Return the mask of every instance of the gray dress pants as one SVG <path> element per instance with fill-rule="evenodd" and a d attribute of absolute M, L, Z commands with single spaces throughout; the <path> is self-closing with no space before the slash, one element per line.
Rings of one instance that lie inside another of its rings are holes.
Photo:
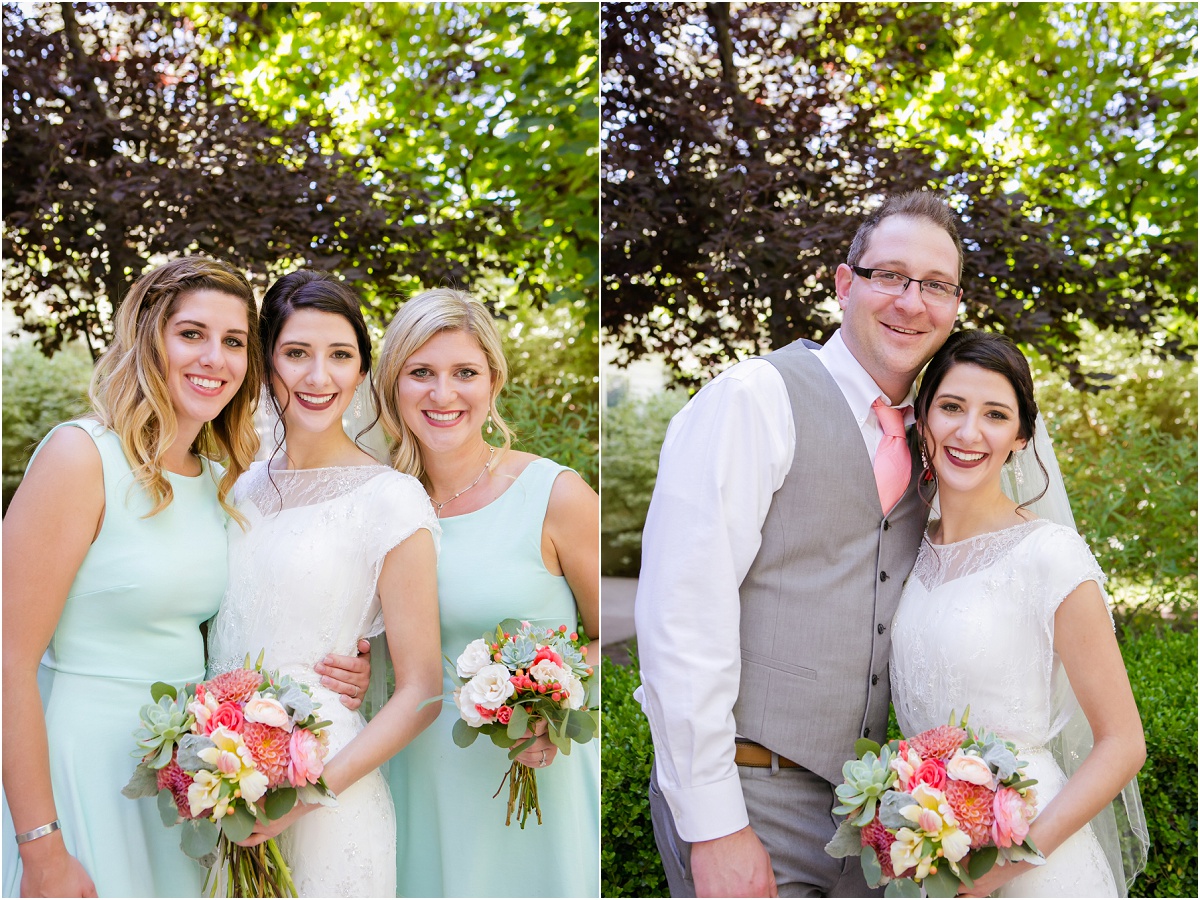
<path fill-rule="evenodd" d="M 751 825 L 770 856 L 780 897 L 882 897 L 882 888 L 872 889 L 866 885 L 857 856 L 834 860 L 823 850 L 839 824 L 831 812 L 835 800 L 834 786 L 805 768 L 737 767 Z M 649 789 L 653 829 L 672 897 L 696 897 L 690 864 L 690 845 L 679 837 L 668 804 L 658 788 L 656 771 L 652 769 Z"/>

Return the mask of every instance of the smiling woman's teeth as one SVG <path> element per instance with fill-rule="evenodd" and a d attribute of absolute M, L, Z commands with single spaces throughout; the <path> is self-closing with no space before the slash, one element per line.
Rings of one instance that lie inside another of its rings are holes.
<path fill-rule="evenodd" d="M 449 412 L 443 413 L 430 411 L 426 411 L 426 415 L 435 421 L 448 422 L 456 419 L 462 414 L 459 412 Z"/>
<path fill-rule="evenodd" d="M 971 462 L 977 461 L 983 458 L 986 454 L 982 452 L 971 453 L 954 450 L 947 448 L 947 454 L 962 461 Z"/>
<path fill-rule="evenodd" d="M 201 388 L 212 390 L 219 388 L 224 382 L 214 379 L 207 379 L 195 376 L 188 376 L 189 381 Z"/>
<path fill-rule="evenodd" d="M 297 392 L 296 396 L 305 402 L 314 405 L 323 405 L 333 400 L 334 394 L 322 395 L 321 396 L 305 394 Z"/>

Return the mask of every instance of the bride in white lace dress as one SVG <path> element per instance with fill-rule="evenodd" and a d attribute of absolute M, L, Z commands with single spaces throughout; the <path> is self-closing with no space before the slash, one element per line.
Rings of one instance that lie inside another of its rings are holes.
<path fill-rule="evenodd" d="M 915 406 L 923 454 L 933 477 L 942 516 L 930 524 L 894 619 L 891 647 L 892 694 L 901 731 L 909 736 L 944 723 L 970 708 L 970 724 L 1016 743 L 1029 775 L 1037 779 L 1038 812 L 1029 836 L 1047 858 L 1039 867 L 1027 862 L 995 867 L 975 885 L 972 895 L 1059 897 L 1123 895 L 1139 864 L 1136 850 L 1123 861 L 1111 805 L 1136 775 L 1145 757 L 1141 723 L 1113 631 L 1103 588 L 1104 576 L 1085 542 L 1073 529 L 1037 517 L 1001 491 L 1001 473 L 1006 461 L 1033 439 L 1037 414 L 1028 365 L 1014 343 L 998 335 L 966 331 L 953 335 L 929 364 Z M 1144 818 L 1137 824 L 1141 806 L 1132 801 L 1133 836 L 1123 844 L 1145 852 Z M 1023 464 L 1040 470 L 1025 476 L 1046 480 L 1035 446 Z M 1095 747 L 1079 749 L 1073 738 L 1090 727 Z"/>
<path fill-rule="evenodd" d="M 265 665 L 310 685 L 329 738 L 323 778 L 337 798 L 336 807 L 300 806 L 268 827 L 257 826 L 247 846 L 281 833 L 279 843 L 301 896 L 395 896 L 395 809 L 379 767 L 436 718 L 438 704 L 420 705 L 441 692 L 435 537 L 440 531 L 429 500 L 419 481 L 378 463 L 358 448 L 342 430 L 342 417 L 370 370 L 370 342 L 354 293 L 329 277 L 301 270 L 278 280 L 263 300 L 262 334 L 272 399 L 280 413 L 287 444 L 269 462 L 257 462 L 235 485 L 234 500 L 249 522 L 247 530 L 229 528 L 229 586 L 210 634 L 210 675 L 236 668 L 265 649 Z M 370 723 L 338 702 L 338 695 L 321 685 L 311 667 L 329 653 L 354 654 L 358 638 L 386 632 L 396 675 L 395 692 Z"/>

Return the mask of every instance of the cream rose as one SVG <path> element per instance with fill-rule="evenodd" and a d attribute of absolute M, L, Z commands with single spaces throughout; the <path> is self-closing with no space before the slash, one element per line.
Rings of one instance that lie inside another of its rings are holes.
<path fill-rule="evenodd" d="M 989 764 L 979 757 L 965 754 L 960 748 L 946 764 L 946 774 L 952 779 L 987 787 L 991 790 L 995 788 L 994 777 Z"/>
<path fill-rule="evenodd" d="M 517 691 L 510 680 L 510 674 L 506 666 L 497 664 L 482 667 L 462 689 L 463 700 L 459 703 L 468 702 L 479 705 L 487 709 L 497 709 Z"/>
<path fill-rule="evenodd" d="M 460 687 L 454 691 L 454 700 L 462 718 L 470 727 L 479 727 L 489 721 L 480 716 L 473 702 L 467 702 L 464 696 L 463 688 Z"/>
<path fill-rule="evenodd" d="M 570 671 L 558 665 L 547 659 L 543 659 L 528 670 L 530 676 L 537 684 L 545 684 L 560 683 L 565 687 L 571 675 Z"/>
<path fill-rule="evenodd" d="M 487 642 L 481 638 L 470 642 L 456 661 L 456 670 L 459 677 L 471 679 L 484 667 L 490 665 L 493 661 Z"/>
<path fill-rule="evenodd" d="M 581 709 L 586 699 L 586 690 L 581 680 L 572 672 L 567 672 L 567 680 L 563 681 L 563 686 L 568 691 L 569 695 L 567 702 L 569 709 Z"/>
<path fill-rule="evenodd" d="M 243 710 L 245 720 L 283 729 L 290 732 L 293 727 L 292 719 L 281 703 L 272 698 L 264 697 L 256 692 L 247 702 Z"/>

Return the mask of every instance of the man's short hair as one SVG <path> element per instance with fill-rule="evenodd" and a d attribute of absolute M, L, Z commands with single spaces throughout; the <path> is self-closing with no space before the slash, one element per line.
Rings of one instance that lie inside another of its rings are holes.
<path fill-rule="evenodd" d="M 931 191 L 919 190 L 890 197 L 864 220 L 853 238 L 847 256 L 848 265 L 858 265 L 867 246 L 870 236 L 881 221 L 890 216 L 901 215 L 928 220 L 945 231 L 951 238 L 958 254 L 959 274 L 961 279 L 964 258 L 963 245 L 957 227 L 958 217 L 941 195 Z"/>

